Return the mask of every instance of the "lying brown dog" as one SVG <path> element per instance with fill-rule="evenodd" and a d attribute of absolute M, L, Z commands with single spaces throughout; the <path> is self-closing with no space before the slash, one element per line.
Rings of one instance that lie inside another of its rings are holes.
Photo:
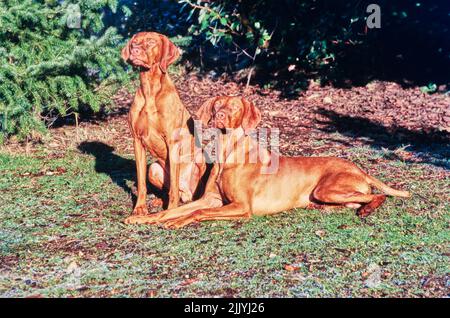
<path fill-rule="evenodd" d="M 220 129 L 233 128 L 231 133 L 222 135 L 221 157 L 214 167 L 208 180 L 204 196 L 200 199 L 178 208 L 161 212 L 151 216 L 131 218 L 129 223 L 164 223 L 166 227 L 181 227 L 193 222 L 209 220 L 228 220 L 248 218 L 252 215 L 267 215 L 295 208 L 303 208 L 313 204 L 321 204 L 327 206 L 344 206 L 358 209 L 358 215 L 364 217 L 370 214 L 385 201 L 386 196 L 382 194 L 371 194 L 371 185 L 392 196 L 409 197 L 409 192 L 396 190 L 367 174 L 349 161 L 334 157 L 278 157 L 278 169 L 271 173 L 271 165 L 276 158 L 266 149 L 259 149 L 256 141 L 245 133 L 246 130 L 254 128 L 260 120 L 259 110 L 251 103 L 243 102 L 240 98 L 223 96 L 211 99 L 200 108 L 199 115 L 204 125 L 213 120 L 214 126 Z M 249 163 L 250 156 L 257 151 L 261 151 L 257 162 Z M 247 158 L 239 163 L 238 158 Z"/>
<path fill-rule="evenodd" d="M 189 156 L 193 157 L 194 142 L 193 135 L 182 138 L 178 132 L 180 128 L 186 131 L 193 131 L 193 121 L 189 113 L 182 103 L 174 85 L 167 73 L 167 69 L 179 56 L 179 50 L 166 36 L 152 32 L 136 33 L 122 50 L 122 58 L 127 62 L 140 69 L 140 85 L 135 95 L 129 114 L 129 123 L 133 137 L 137 171 L 137 201 L 132 215 L 146 215 L 148 211 L 146 203 L 147 192 L 146 181 L 146 171 L 147 167 L 146 150 L 157 160 L 149 168 L 149 180 L 155 187 L 169 189 L 169 197 L 168 208 L 178 207 L 180 195 L 183 201 L 190 201 L 199 184 L 201 178 L 207 166 L 199 159 L 197 164 L 192 160 L 183 163 L 179 163 L 178 157 Z"/>

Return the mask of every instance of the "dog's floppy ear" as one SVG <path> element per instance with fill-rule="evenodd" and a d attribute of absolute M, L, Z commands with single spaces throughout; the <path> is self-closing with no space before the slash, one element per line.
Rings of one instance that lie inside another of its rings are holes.
<path fill-rule="evenodd" d="M 242 119 L 242 124 L 241 124 L 245 131 L 256 128 L 256 127 L 259 123 L 261 120 L 261 115 L 260 111 L 254 104 L 254 103 L 249 101 L 244 98 L 241 99 L 241 100 L 244 106 L 244 113 Z"/>
<path fill-rule="evenodd" d="M 165 36 L 160 34 L 161 42 L 162 40 L 161 55 L 159 65 L 162 72 L 166 74 L 168 66 L 170 65 L 179 57 L 180 53 L 179 49 Z"/>
<path fill-rule="evenodd" d="M 130 56 L 130 48 L 132 41 L 134 37 L 134 35 L 126 44 L 121 51 L 121 56 L 124 61 L 127 62 Z"/>
<path fill-rule="evenodd" d="M 206 101 L 201 106 L 196 113 L 197 116 L 202 123 L 206 126 L 207 126 L 212 116 L 212 110 L 217 97 L 212 97 L 214 98 L 210 98 Z"/>

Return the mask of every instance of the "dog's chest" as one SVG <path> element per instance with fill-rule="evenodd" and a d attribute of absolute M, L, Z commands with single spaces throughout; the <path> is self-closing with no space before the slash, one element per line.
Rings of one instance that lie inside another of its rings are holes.
<path fill-rule="evenodd" d="M 142 110 L 138 115 L 131 118 L 131 127 L 133 131 L 135 136 L 140 139 L 152 156 L 162 159 L 165 159 L 167 155 L 167 149 L 166 144 L 164 140 L 164 136 L 158 123 L 158 118 L 157 113 L 151 114 L 145 110 Z"/>
<path fill-rule="evenodd" d="M 242 181 L 239 174 L 236 174 L 236 170 L 235 165 L 225 165 L 220 171 L 217 177 L 216 183 L 221 194 L 223 198 L 230 202 L 236 197 L 236 191 L 241 188 L 239 186 Z"/>
<path fill-rule="evenodd" d="M 157 116 L 151 114 L 146 110 L 144 109 L 137 114 L 131 114 L 131 125 L 135 135 L 140 138 L 145 138 L 149 135 L 153 135 L 158 129 L 157 120 Z M 154 132 L 151 131 L 154 130 Z"/>

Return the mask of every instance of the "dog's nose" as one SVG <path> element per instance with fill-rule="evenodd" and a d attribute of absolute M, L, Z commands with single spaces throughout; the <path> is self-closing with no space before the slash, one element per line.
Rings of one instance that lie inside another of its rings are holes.
<path fill-rule="evenodd" d="M 139 55 L 140 51 L 140 49 L 135 47 L 131 49 L 131 53 L 134 55 Z"/>

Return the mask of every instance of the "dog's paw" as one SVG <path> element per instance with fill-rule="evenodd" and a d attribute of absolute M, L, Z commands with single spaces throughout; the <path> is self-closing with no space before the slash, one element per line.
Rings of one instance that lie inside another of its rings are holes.
<path fill-rule="evenodd" d="M 358 216 L 362 219 L 366 218 L 374 212 L 374 210 L 370 205 L 366 205 L 361 207 L 357 210 L 357 216 Z"/>
<path fill-rule="evenodd" d="M 168 221 L 164 223 L 163 226 L 166 229 L 177 229 L 183 226 L 181 225 L 179 225 L 179 221 Z"/>
<path fill-rule="evenodd" d="M 183 218 L 179 218 L 171 220 L 164 222 L 163 227 L 166 229 L 178 229 L 184 227 L 188 225 L 196 222 L 194 218 L 190 217 L 187 217 Z"/>
<path fill-rule="evenodd" d="M 136 206 L 133 211 L 132 216 L 139 216 L 148 215 L 149 213 L 148 209 L 146 205 L 139 205 L 141 206 Z"/>
<path fill-rule="evenodd" d="M 152 213 L 154 214 L 146 215 L 132 215 L 126 218 L 124 221 L 125 224 L 156 224 L 158 223 L 161 216 L 159 213 Z"/>
<path fill-rule="evenodd" d="M 163 200 L 159 198 L 154 198 L 150 200 L 150 203 L 152 207 L 162 207 L 163 205 Z"/>
<path fill-rule="evenodd" d="M 125 218 L 123 222 L 126 224 L 142 224 L 142 216 L 139 216 L 133 215 L 126 218 Z"/>
<path fill-rule="evenodd" d="M 122 221 L 126 224 L 152 224 L 156 223 L 157 218 L 156 218 L 152 216 L 148 216 L 142 215 L 143 216 L 136 215 L 132 215 L 128 217 Z"/>

